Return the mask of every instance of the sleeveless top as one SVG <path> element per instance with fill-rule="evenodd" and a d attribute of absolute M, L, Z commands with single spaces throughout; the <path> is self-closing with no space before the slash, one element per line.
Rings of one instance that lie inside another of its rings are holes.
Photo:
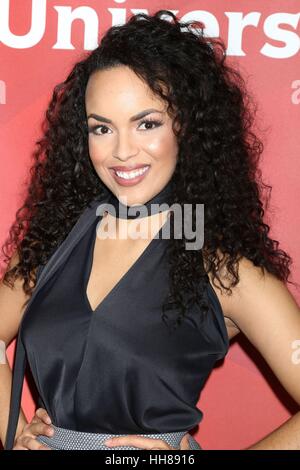
<path fill-rule="evenodd" d="M 46 409 L 55 426 L 86 432 L 123 434 L 173 432 L 191 429 L 201 421 L 203 414 L 197 405 L 203 385 L 217 361 L 227 355 L 229 343 L 225 322 L 220 303 L 209 282 L 205 293 L 210 303 L 210 310 L 204 322 L 200 323 L 198 305 L 190 307 L 177 330 L 171 334 L 161 318 L 161 305 L 168 290 L 168 267 L 165 256 L 167 239 L 160 238 L 163 226 L 140 256 L 101 302 L 93 312 L 86 291 L 92 264 L 97 225 L 103 216 L 97 216 L 63 262 L 40 288 L 24 314 L 20 327 L 20 336 L 39 395 L 39 404 Z"/>

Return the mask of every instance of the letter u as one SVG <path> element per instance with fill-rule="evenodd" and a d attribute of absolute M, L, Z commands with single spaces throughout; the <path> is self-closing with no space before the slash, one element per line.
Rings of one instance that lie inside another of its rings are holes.
<path fill-rule="evenodd" d="M 1 0 L 0 5 L 0 42 L 11 48 L 24 49 L 35 46 L 42 38 L 45 32 L 46 18 L 46 6 L 47 8 L 46 0 L 32 0 L 32 8 L 31 27 L 29 32 L 24 35 L 16 35 L 11 32 L 9 28 L 10 6 L 10 0 Z M 12 13 L 14 13 L 13 9 Z"/>

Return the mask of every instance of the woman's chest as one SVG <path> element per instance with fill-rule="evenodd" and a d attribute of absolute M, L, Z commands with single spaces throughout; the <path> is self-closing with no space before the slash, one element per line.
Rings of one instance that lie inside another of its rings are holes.
<path fill-rule="evenodd" d="M 147 263 L 146 256 L 151 247 L 153 240 L 120 240 L 102 239 L 97 237 L 91 247 L 91 254 L 88 259 L 87 273 L 84 286 L 85 295 L 93 313 L 109 295 L 114 292 L 114 289 L 121 284 L 136 270 L 138 270 L 141 262 Z M 137 272 L 135 277 L 139 277 Z"/>

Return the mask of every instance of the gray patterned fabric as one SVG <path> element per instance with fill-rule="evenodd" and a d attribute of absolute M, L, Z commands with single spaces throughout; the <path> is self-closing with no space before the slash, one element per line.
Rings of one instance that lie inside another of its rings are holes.
<path fill-rule="evenodd" d="M 121 446 L 107 447 L 103 442 L 110 437 L 123 436 L 127 434 L 110 434 L 81 432 L 62 428 L 52 425 L 54 429 L 54 435 L 51 437 L 40 435 L 36 438 L 39 442 L 46 445 L 54 450 L 143 450 L 133 446 Z M 173 448 L 179 449 L 181 439 L 186 433 L 186 431 L 181 431 L 179 432 L 149 434 L 138 434 L 138 435 L 155 439 L 162 439 L 168 443 Z M 201 450 L 201 447 L 195 439 L 189 434 L 188 435 L 189 444 L 192 450 Z"/>

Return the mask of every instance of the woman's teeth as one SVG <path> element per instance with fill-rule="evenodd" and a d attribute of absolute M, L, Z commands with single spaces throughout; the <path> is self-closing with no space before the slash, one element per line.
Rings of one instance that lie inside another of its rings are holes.
<path fill-rule="evenodd" d="M 149 167 L 150 166 L 147 166 L 140 169 L 128 172 L 115 171 L 115 172 L 117 175 L 117 176 L 128 180 L 131 179 L 132 179 L 146 172 Z"/>

